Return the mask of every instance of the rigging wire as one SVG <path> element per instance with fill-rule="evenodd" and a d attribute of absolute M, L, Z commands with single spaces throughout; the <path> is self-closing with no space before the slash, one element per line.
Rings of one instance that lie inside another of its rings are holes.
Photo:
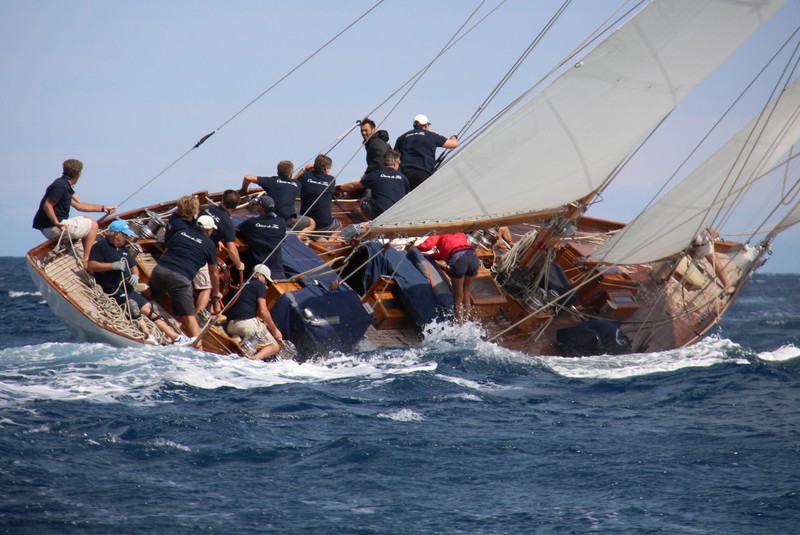
<path fill-rule="evenodd" d="M 202 137 L 198 142 L 128 196 L 117 204 L 121 206 L 144 189 L 181 161 L 193 151 L 198 148 L 207 140 L 217 132 L 226 126 L 282 82 L 326 48 L 342 35 L 349 30 L 385 1 L 379 0 L 371 7 L 308 56 L 301 62 L 227 119 L 216 128 Z"/>
<path fill-rule="evenodd" d="M 462 137 L 476 121 L 520 67 L 534 49 L 549 31 L 571 3 L 573 0 L 566 0 L 557 11 L 534 38 L 529 45 L 481 104 L 471 117 L 467 121 L 457 134 L 458 139 Z M 443 151 L 437 159 L 434 165 L 434 169 L 438 168 L 453 149 Z"/>
<path fill-rule="evenodd" d="M 486 0 L 482 0 L 478 6 L 453 35 L 435 57 L 422 69 L 416 74 L 391 96 L 395 95 L 404 87 L 413 81 L 411 87 L 406 91 L 401 99 L 405 97 L 422 77 L 430 68 L 436 60 L 437 60 L 448 50 L 464 36 L 466 35 L 485 19 L 485 17 L 480 20 L 474 25 L 469 30 L 459 37 L 459 36 L 464 28 L 480 9 Z M 330 188 L 330 184 L 315 198 L 315 199 L 308 208 L 302 215 L 306 215 L 316 204 L 328 190 Z M 263 265 L 283 243 L 288 235 L 288 232 L 281 240 L 274 250 L 262 261 Z M 332 150 L 354 127 L 350 127 L 344 134 L 340 135 L 338 141 L 328 150 Z M 237 297 L 241 291 L 241 287 L 240 289 L 234 297 Z M 208 331 L 204 328 L 201 335 Z M 390 112 L 390 113 L 398 106 L 396 105 Z M 489 14 L 493 13 L 497 8 L 489 13 Z M 355 156 L 355 154 L 348 162 L 352 160 Z M 209 322 L 210 326 L 213 322 Z M 332 184 L 333 184 L 335 180 L 330 183 Z M 344 167 L 340 168 L 344 170 Z M 334 178 L 335 179 L 338 173 Z M 293 226 L 292 230 L 294 230 Z"/>
<path fill-rule="evenodd" d="M 753 77 L 720 117 L 709 129 L 663 184 L 637 216 L 619 232 L 622 237 L 639 218 L 641 214 L 648 210 L 661 196 L 678 174 L 701 147 L 720 126 L 720 125 L 755 84 L 800 31 L 799 26 L 784 42 L 775 53 Z M 623 166 L 636 154 L 640 151 L 648 139 L 652 137 L 655 132 L 666 119 L 666 116 L 626 159 Z M 614 172 L 597 191 L 604 192 L 617 172 Z M 656 241 L 657 237 L 650 241 L 641 243 L 640 246 L 646 246 Z M 682 224 L 681 220 L 676 222 L 678 225 Z"/>
<path fill-rule="evenodd" d="M 518 105 L 541 86 L 547 80 L 567 64 L 573 61 L 580 54 L 585 51 L 594 43 L 605 35 L 629 16 L 651 0 L 639 0 L 622 14 L 618 15 L 622 8 L 618 9 L 602 23 L 588 36 L 547 73 L 540 78 L 537 82 L 498 112 L 473 133 L 466 138 L 460 141 L 458 151 L 465 149 L 468 145 L 492 127 L 512 109 Z"/>
<path fill-rule="evenodd" d="M 456 42 L 461 39 L 459 36 L 470 21 L 482 7 L 486 0 L 482 0 L 478 5 L 431 61 L 420 71 L 401 87 L 401 89 L 413 81 L 397 103 L 389 112 L 390 115 L 427 72 L 436 61 Z M 334 176 L 334 180 L 329 183 L 317 196 L 302 215 L 306 216 L 311 210 L 329 190 L 342 170 L 351 162 L 360 149 L 359 148 L 340 170 Z M 332 150 L 347 134 L 355 128 L 353 125 L 346 133 L 340 136 L 338 141 L 328 151 Z M 469 30 L 470 31 L 486 18 L 485 17 Z M 278 246 L 284 242 L 285 236 Z M 394 94 L 400 91 L 398 90 Z"/>
<path fill-rule="evenodd" d="M 376 125 L 376 130 L 383 124 L 405 98 L 414 86 L 436 61 L 469 34 L 502 6 L 508 0 L 503 0 L 469 28 L 460 35 L 464 27 L 486 1 L 484 0 L 481 3 L 436 56 L 403 83 L 399 87 L 365 115 L 367 117 L 373 114 L 391 100 L 405 88 L 411 84 L 411 86 L 385 116 L 382 120 L 378 121 Z M 320 151 L 319 154 L 327 154 L 339 145 L 340 142 L 361 123 L 358 120 L 354 125 L 348 128 L 344 133 L 337 137 L 335 142 Z M 361 149 L 359 147 L 345 163 L 340 169 L 345 169 L 359 153 Z M 304 163 L 309 163 L 309 159 Z"/>
<path fill-rule="evenodd" d="M 747 143 L 753 136 L 755 138 L 738 172 L 734 175 L 733 170 L 745 151 L 743 150 L 732 165 L 728 175 L 714 199 L 714 205 L 721 196 L 727 182 L 732 181 L 726 196 L 730 196 L 733 188 L 744 171 L 744 165 L 751 157 L 756 148 L 756 146 L 773 115 L 780 99 L 790 82 L 800 59 L 794 59 L 794 64 L 790 69 L 790 65 L 800 49 L 800 41 L 798 41 L 780 77 L 776 82 L 767 102 L 756 120 L 756 124 L 766 116 L 757 134 L 753 130 L 749 133 Z M 737 195 L 738 199 L 727 208 L 727 213 L 720 218 L 720 213 L 716 213 L 715 220 L 720 220 L 720 225 L 729 219 L 733 210 L 739 203 L 750 184 L 749 180 Z M 784 129 L 797 118 L 798 110 L 794 111 L 794 120 L 784 122 Z M 775 101 L 771 109 L 767 112 L 767 110 L 774 97 Z M 800 31 L 799 25 L 793 36 Z M 706 210 L 706 214 L 710 213 L 711 207 Z M 770 141 L 774 145 L 777 140 Z M 766 153 L 762 158 L 766 158 Z"/>

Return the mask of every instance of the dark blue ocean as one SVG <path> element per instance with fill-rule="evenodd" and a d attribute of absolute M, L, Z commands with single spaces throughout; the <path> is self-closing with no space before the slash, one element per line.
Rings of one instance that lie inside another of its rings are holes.
<path fill-rule="evenodd" d="M 661 353 L 569 359 L 554 357 L 529 358 L 481 341 L 477 329 L 440 326 L 420 347 L 331 355 L 308 363 L 263 363 L 172 348 L 136 350 L 80 343 L 53 316 L 33 287 L 21 257 L 0 260 L 0 532 L 31 534 L 95 533 L 466 534 L 574 533 L 653 534 L 800 534 L 800 319 L 800 275 L 757 275 L 715 335 L 692 347 Z"/>

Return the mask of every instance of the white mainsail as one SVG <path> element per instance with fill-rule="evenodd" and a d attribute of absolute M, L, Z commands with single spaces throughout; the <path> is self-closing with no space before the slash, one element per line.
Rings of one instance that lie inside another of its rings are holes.
<path fill-rule="evenodd" d="M 798 78 L 756 118 L 749 123 L 708 159 L 596 251 L 591 257 L 599 261 L 618 264 L 638 264 L 651 262 L 668 257 L 686 248 L 698 231 L 714 223 L 722 213 L 739 200 L 749 187 L 754 183 L 785 154 L 800 137 L 800 78 Z"/>
<path fill-rule="evenodd" d="M 493 220 L 506 216 L 537 213 L 559 208 L 596 190 L 628 154 L 700 81 L 706 77 L 782 4 L 782 0 L 671 0 L 648 5 L 545 89 L 499 123 L 494 129 L 459 152 L 429 179 L 371 223 L 373 231 L 416 226 Z"/>

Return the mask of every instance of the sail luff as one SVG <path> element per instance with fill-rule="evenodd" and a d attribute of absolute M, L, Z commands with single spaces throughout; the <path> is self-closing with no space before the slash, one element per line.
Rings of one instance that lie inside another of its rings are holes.
<path fill-rule="evenodd" d="M 735 204 L 743 193 L 783 156 L 800 137 L 800 77 L 782 93 L 778 100 L 770 103 L 765 112 L 752 120 L 709 158 L 596 251 L 592 256 L 594 260 L 619 264 L 635 264 L 651 262 L 673 255 L 686 248 L 699 230 L 712 225 L 723 212 Z"/>
<path fill-rule="evenodd" d="M 648 5 L 551 84 L 497 124 L 495 128 L 458 153 L 433 176 L 373 222 L 373 228 L 412 227 L 417 224 L 448 223 L 491 219 L 498 214 L 533 213 L 556 209 L 595 190 L 638 143 L 706 76 L 714 69 L 780 6 L 783 0 L 756 0 L 731 2 L 715 0 L 672 0 Z"/>

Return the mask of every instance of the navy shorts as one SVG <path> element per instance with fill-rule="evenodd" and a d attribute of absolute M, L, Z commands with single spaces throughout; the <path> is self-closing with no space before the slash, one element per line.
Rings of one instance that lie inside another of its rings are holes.
<path fill-rule="evenodd" d="M 469 248 L 456 251 L 450 255 L 448 262 L 449 268 L 449 275 L 451 279 L 458 279 L 466 277 L 476 277 L 480 262 L 479 258 L 473 249 Z"/>
<path fill-rule="evenodd" d="M 153 271 L 149 281 L 152 299 L 154 299 L 160 295 L 167 293 L 171 298 L 173 306 L 173 315 L 178 316 L 191 316 L 195 314 L 194 298 L 192 286 L 192 282 L 184 276 L 161 266 L 157 265 Z"/>

